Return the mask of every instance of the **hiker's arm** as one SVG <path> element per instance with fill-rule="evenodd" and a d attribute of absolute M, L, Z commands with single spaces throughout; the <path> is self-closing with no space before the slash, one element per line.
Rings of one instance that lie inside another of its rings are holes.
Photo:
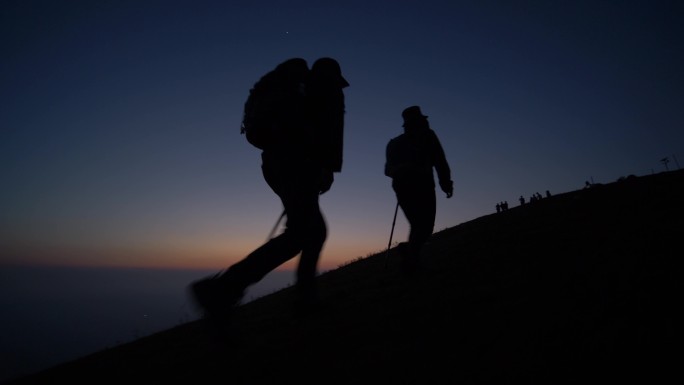
<path fill-rule="evenodd" d="M 398 161 L 397 144 L 395 140 L 390 140 L 386 147 L 386 160 L 384 170 L 385 175 L 391 178 L 395 178 L 400 172 L 401 166 Z"/>
<path fill-rule="evenodd" d="M 433 131 L 433 144 L 434 166 L 437 173 L 439 184 L 441 189 L 447 196 L 449 199 L 453 194 L 453 182 L 451 178 L 451 172 L 442 146 L 436 134 Z"/>
<path fill-rule="evenodd" d="M 393 174 L 393 171 L 391 165 L 389 161 L 391 159 L 390 156 L 390 147 L 391 143 L 390 141 L 386 147 L 386 160 L 385 164 L 384 171 L 385 176 L 387 176 L 391 178 Z"/>

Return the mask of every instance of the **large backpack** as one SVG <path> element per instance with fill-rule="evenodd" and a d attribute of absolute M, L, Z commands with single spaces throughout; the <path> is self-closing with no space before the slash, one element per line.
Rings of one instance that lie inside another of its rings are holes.
<path fill-rule="evenodd" d="M 244 134 L 248 142 L 254 146 L 263 150 L 278 143 L 287 133 L 283 132 L 293 123 L 296 110 L 295 105 L 303 95 L 303 84 L 308 68 L 305 60 L 296 58 L 282 63 L 258 80 L 250 90 L 244 106 L 241 128 L 241 134 Z"/>

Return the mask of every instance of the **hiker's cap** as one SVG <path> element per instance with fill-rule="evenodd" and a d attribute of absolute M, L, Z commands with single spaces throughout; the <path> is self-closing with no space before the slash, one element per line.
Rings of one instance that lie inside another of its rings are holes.
<path fill-rule="evenodd" d="M 339 63 L 335 59 L 327 57 L 323 57 L 316 60 L 311 68 L 312 72 L 315 72 L 323 74 L 326 73 L 332 74 L 339 79 L 341 88 L 349 87 L 349 84 L 345 78 L 342 75 L 341 69 Z"/>
<path fill-rule="evenodd" d="M 428 116 L 422 114 L 421 110 L 419 106 L 412 106 L 403 110 L 402 115 L 403 120 L 404 118 L 404 123 L 409 122 L 413 122 L 428 118 Z"/>

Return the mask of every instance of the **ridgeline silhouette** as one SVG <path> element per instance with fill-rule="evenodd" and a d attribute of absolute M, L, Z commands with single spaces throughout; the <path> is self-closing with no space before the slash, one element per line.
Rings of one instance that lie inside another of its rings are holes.
<path fill-rule="evenodd" d="M 16 380 L 10 384 L 277 384 L 432 384 L 525 382 L 530 383 L 614 383 L 625 380 L 656 383 L 675 373 L 679 363 L 675 361 L 675 311 L 679 297 L 676 260 L 680 258 L 684 211 L 680 201 L 684 193 L 684 171 L 671 171 L 647 176 L 622 178 L 618 181 L 548 197 L 536 202 L 485 216 L 433 234 L 424 251 L 428 260 L 421 275 L 409 279 L 400 274 L 397 252 L 392 249 L 386 266 L 384 250 L 318 276 L 324 308 L 304 320 L 292 316 L 293 287 L 289 287 L 236 308 L 231 344 L 215 345 L 198 320 Z"/>

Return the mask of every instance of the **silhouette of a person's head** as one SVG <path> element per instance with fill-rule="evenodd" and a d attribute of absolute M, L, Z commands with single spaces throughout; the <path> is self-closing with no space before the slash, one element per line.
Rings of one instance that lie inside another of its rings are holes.
<path fill-rule="evenodd" d="M 429 128 L 429 124 L 427 118 L 429 117 L 423 114 L 419 106 L 410 106 L 402 111 L 403 125 L 405 132 L 409 132 L 414 130 L 418 130 L 422 129 Z"/>
<path fill-rule="evenodd" d="M 313 80 L 320 84 L 324 84 L 336 86 L 340 88 L 345 88 L 349 86 L 349 84 L 346 79 L 342 76 L 341 68 L 338 62 L 334 59 L 328 57 L 324 57 L 316 60 L 312 66 L 310 75 Z"/>

